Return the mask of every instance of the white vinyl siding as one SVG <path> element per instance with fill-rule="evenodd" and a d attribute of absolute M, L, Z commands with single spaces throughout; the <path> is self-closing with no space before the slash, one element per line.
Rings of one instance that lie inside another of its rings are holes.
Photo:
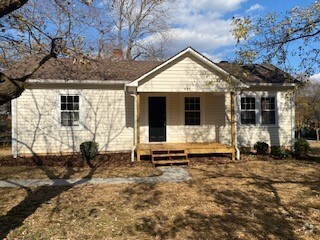
<path fill-rule="evenodd" d="M 226 79 L 222 79 L 222 75 L 218 73 L 211 69 L 209 70 L 207 66 L 198 59 L 187 53 L 186 55 L 169 64 L 163 69 L 158 71 L 157 74 L 152 74 L 144 80 L 139 83 L 138 92 L 227 92 L 229 86 Z"/>
<path fill-rule="evenodd" d="M 126 94 L 121 86 L 117 88 L 111 87 L 103 87 L 106 89 L 74 89 L 70 90 L 58 89 L 27 89 L 23 93 L 17 100 L 17 124 L 18 154 L 28 154 L 33 151 L 39 154 L 64 153 L 79 151 L 79 146 L 83 141 L 94 140 L 99 144 L 100 151 L 130 151 L 132 147 L 133 137 L 133 98 Z M 80 126 L 61 126 L 61 115 L 60 97 L 65 94 L 70 95 L 79 95 L 81 104 L 80 109 Z"/>

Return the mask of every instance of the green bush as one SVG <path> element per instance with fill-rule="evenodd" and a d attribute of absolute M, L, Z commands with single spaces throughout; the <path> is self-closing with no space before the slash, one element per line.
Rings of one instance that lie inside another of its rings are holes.
<path fill-rule="evenodd" d="M 254 146 L 254 148 L 257 152 L 257 154 L 264 155 L 268 155 L 269 151 L 269 145 L 265 142 L 257 142 Z"/>
<path fill-rule="evenodd" d="M 252 149 L 251 147 L 247 147 L 244 146 L 240 147 L 240 152 L 244 154 L 250 154 Z"/>
<path fill-rule="evenodd" d="M 282 158 L 283 151 L 282 150 L 280 146 L 271 146 L 271 155 L 278 158 Z"/>
<path fill-rule="evenodd" d="M 290 152 L 287 150 L 282 149 L 280 146 L 272 146 L 271 149 L 271 155 L 276 158 L 286 158 L 290 157 Z"/>
<path fill-rule="evenodd" d="M 98 143 L 91 141 L 87 141 L 80 144 L 80 148 L 82 156 L 84 157 L 87 163 L 91 168 L 92 164 L 91 166 L 91 161 L 98 153 Z"/>
<path fill-rule="evenodd" d="M 295 155 L 299 157 L 303 157 L 307 156 L 309 151 L 310 151 L 310 146 L 309 144 L 305 139 L 301 138 L 302 139 L 297 139 L 294 144 L 294 151 Z"/>

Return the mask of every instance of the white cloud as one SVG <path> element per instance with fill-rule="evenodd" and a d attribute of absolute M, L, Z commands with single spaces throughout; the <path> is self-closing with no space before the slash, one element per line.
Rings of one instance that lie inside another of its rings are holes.
<path fill-rule="evenodd" d="M 315 75 L 310 76 L 310 80 L 315 81 L 320 81 L 320 73 L 316 73 L 318 74 L 313 74 Z"/>
<path fill-rule="evenodd" d="M 173 6 L 173 16 L 174 24 L 167 34 L 171 36 L 171 41 L 170 48 L 166 55 L 171 56 L 184 49 L 189 46 L 193 47 L 200 52 L 206 54 L 206 56 L 214 61 L 219 61 L 225 58 L 225 52 L 217 55 L 211 54 L 213 52 L 217 52 L 215 50 L 221 47 L 230 46 L 231 49 L 237 43 L 231 34 L 231 19 L 227 19 L 223 16 L 227 13 L 231 13 L 236 10 L 241 8 L 241 5 L 248 0 L 180 0 L 180 4 Z M 148 42 L 156 40 L 149 36 L 147 40 Z"/>
<path fill-rule="evenodd" d="M 247 1 L 248 0 L 184 0 L 183 3 L 184 5 L 193 9 L 199 9 L 203 11 L 207 11 L 220 13 L 224 13 L 233 11 L 239 8 L 240 8 L 241 3 L 243 3 Z"/>
<path fill-rule="evenodd" d="M 223 60 L 223 58 L 221 54 L 213 54 L 202 52 L 204 53 L 200 53 L 202 54 L 206 57 L 212 61 L 216 63 L 221 62 L 219 61 Z"/>
<path fill-rule="evenodd" d="M 246 9 L 246 13 L 247 13 L 259 10 L 263 10 L 265 8 L 263 6 L 257 3 L 258 4 L 255 4 L 251 6 L 250 7 L 247 11 Z"/>

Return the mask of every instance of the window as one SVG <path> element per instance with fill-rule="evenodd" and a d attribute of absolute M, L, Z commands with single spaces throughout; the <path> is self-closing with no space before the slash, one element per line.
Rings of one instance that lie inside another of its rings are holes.
<path fill-rule="evenodd" d="M 253 97 L 242 97 L 241 100 L 241 124 L 256 124 L 256 113 L 255 102 L 255 98 Z"/>
<path fill-rule="evenodd" d="M 61 98 L 61 125 L 64 126 L 79 126 L 79 96 L 77 95 L 62 95 Z"/>
<path fill-rule="evenodd" d="M 200 125 L 200 97 L 186 97 L 185 100 L 185 125 Z"/>
<path fill-rule="evenodd" d="M 261 100 L 261 110 L 262 124 L 275 124 L 275 98 L 273 97 L 262 97 Z"/>

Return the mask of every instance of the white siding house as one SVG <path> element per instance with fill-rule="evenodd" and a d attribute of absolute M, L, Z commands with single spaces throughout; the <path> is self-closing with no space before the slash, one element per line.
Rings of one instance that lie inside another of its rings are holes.
<path fill-rule="evenodd" d="M 139 151 L 139 144 L 148 144 L 160 142 L 177 143 L 204 143 L 217 142 L 230 147 L 235 150 L 242 146 L 252 147 L 257 141 L 265 141 L 271 146 L 280 146 L 291 147 L 294 137 L 294 112 L 293 91 L 296 84 L 292 81 L 271 81 L 266 78 L 259 82 L 256 77 L 242 77 L 223 66 L 212 62 L 191 48 L 188 48 L 164 62 L 153 63 L 148 66 L 142 63 L 133 67 L 128 63 L 117 68 L 117 63 L 113 63 L 113 75 L 108 69 L 108 65 L 95 68 L 95 71 L 104 71 L 105 75 L 95 72 L 93 79 L 90 79 L 90 74 L 77 78 L 75 74 L 55 78 L 55 74 L 50 75 L 45 67 L 29 81 L 28 87 L 19 98 L 13 100 L 13 155 L 44 154 L 65 154 L 79 151 L 79 145 L 84 141 L 93 140 L 98 143 L 101 151 Z M 54 69 L 57 74 L 62 73 L 62 69 Z M 268 74 L 272 69 L 266 69 Z"/>

